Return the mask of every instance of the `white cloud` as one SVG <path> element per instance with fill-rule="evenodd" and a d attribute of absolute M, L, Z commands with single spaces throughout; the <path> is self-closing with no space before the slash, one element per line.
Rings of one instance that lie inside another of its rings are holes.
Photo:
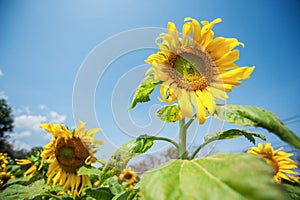
<path fill-rule="evenodd" d="M 48 107 L 47 106 L 43 104 L 39 104 L 38 107 L 40 110 L 48 110 Z"/>
<path fill-rule="evenodd" d="M 0 68 L 0 76 L 1 78 L 4 74 L 2 70 Z"/>
<path fill-rule="evenodd" d="M 17 132 L 9 134 L 10 138 L 12 139 L 16 139 L 20 138 L 29 137 L 32 135 L 32 132 L 27 130 L 25 131 L 23 131 L 19 133 L 15 133 Z"/>
<path fill-rule="evenodd" d="M 66 119 L 66 115 L 61 115 L 54 111 L 52 111 L 48 114 L 50 115 L 50 119 L 51 123 L 63 123 Z"/>
<path fill-rule="evenodd" d="M 23 150 L 21 149 L 26 150 L 28 151 L 31 150 L 32 146 L 26 143 L 19 140 L 15 140 L 17 141 L 13 141 L 12 144 L 13 145 L 15 150 Z"/>
<path fill-rule="evenodd" d="M 8 98 L 8 97 L 5 93 L 4 91 L 0 91 L 0 99 L 4 99 L 7 100 Z"/>
<path fill-rule="evenodd" d="M 47 117 L 46 116 L 38 115 L 19 115 L 21 116 L 16 116 L 14 122 L 15 120 L 14 124 L 16 129 L 21 129 L 30 130 L 39 131 L 40 129 L 39 127 L 41 122 L 45 122 L 47 119 Z"/>

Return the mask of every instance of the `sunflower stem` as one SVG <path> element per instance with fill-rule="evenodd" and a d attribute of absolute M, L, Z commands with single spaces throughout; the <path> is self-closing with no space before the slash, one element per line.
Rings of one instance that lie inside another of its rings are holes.
<path fill-rule="evenodd" d="M 211 140 L 206 142 L 205 142 L 198 147 L 193 153 L 190 157 L 189 159 L 191 160 L 194 159 L 198 152 L 206 145 L 211 142 L 215 141 L 216 140 Z"/>
<path fill-rule="evenodd" d="M 51 194 L 53 193 L 46 191 L 48 192 L 43 193 L 44 195 L 50 197 L 60 200 L 62 200 L 62 198 L 61 197 L 54 194 Z"/>
<path fill-rule="evenodd" d="M 193 122 L 197 115 L 196 114 L 185 124 L 185 128 L 188 129 L 192 122 Z"/>
<path fill-rule="evenodd" d="M 179 121 L 179 144 L 178 153 L 180 154 L 177 156 L 181 159 L 187 159 L 186 141 L 187 132 L 187 128 L 185 122 L 185 118 L 183 118 L 183 119 Z"/>
<path fill-rule="evenodd" d="M 96 161 L 104 166 L 105 164 L 106 166 L 106 162 L 103 160 L 96 160 Z"/>
<path fill-rule="evenodd" d="M 151 136 L 148 138 L 155 140 L 167 141 L 168 142 L 172 144 L 178 149 L 179 147 L 178 143 L 177 143 L 174 141 L 168 138 L 162 137 Z"/>

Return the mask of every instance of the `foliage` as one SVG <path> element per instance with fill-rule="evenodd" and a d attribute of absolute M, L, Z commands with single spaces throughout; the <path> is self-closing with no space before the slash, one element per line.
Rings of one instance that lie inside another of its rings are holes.
<path fill-rule="evenodd" d="M 5 99 L 0 99 L 0 138 L 2 138 L 6 132 L 11 132 L 13 129 L 13 121 L 12 110 L 10 106 L 7 103 Z"/>

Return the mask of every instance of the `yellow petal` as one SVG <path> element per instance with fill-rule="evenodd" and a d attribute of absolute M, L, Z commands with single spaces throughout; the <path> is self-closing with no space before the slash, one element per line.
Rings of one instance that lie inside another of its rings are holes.
<path fill-rule="evenodd" d="M 182 31 L 183 33 L 182 46 L 185 46 L 183 47 L 187 46 L 189 37 L 190 37 L 190 35 L 192 28 L 192 24 L 190 23 L 185 23 L 183 26 Z"/>
<path fill-rule="evenodd" d="M 190 17 L 186 18 L 185 17 L 184 21 L 192 21 L 192 26 L 193 30 L 192 28 L 193 34 L 193 42 L 197 42 L 199 45 L 201 41 L 201 28 L 200 23 L 196 20 L 192 18 L 188 18 Z"/>
<path fill-rule="evenodd" d="M 174 46 L 174 47 L 178 47 L 179 45 L 179 37 L 177 29 L 174 23 L 170 22 L 168 22 L 168 34 L 171 35 L 173 40 L 172 39 L 171 47 Z"/>
<path fill-rule="evenodd" d="M 193 118 L 192 117 L 192 109 L 193 111 L 189 96 L 188 92 L 184 91 L 186 90 L 181 90 L 180 96 L 178 96 L 178 102 L 180 109 L 181 112 L 183 117 Z"/>
<path fill-rule="evenodd" d="M 198 117 L 198 122 L 199 124 L 203 124 L 205 122 L 206 118 L 206 110 L 204 106 L 202 104 L 200 98 L 199 100 L 197 96 L 194 92 L 192 93 L 191 94 L 191 98 L 192 102 L 196 109 L 197 119 Z"/>
<path fill-rule="evenodd" d="M 239 67 L 241 68 L 234 69 L 224 73 L 220 75 L 224 82 L 225 84 L 226 82 L 226 80 L 239 80 L 246 79 L 250 78 L 250 74 L 253 72 L 254 68 L 255 67 Z"/>
<path fill-rule="evenodd" d="M 32 162 L 30 160 L 26 159 L 15 159 L 16 163 L 19 165 L 23 165 L 32 164 Z"/>

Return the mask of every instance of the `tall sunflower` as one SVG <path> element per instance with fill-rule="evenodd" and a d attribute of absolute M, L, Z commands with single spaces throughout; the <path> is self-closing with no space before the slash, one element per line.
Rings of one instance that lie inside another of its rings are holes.
<path fill-rule="evenodd" d="M 87 175 L 82 175 L 78 176 L 76 173 L 76 170 L 85 165 L 89 165 L 97 159 L 93 156 L 96 151 L 94 144 L 103 144 L 102 140 L 101 142 L 94 139 L 94 134 L 101 130 L 97 128 L 90 130 L 85 130 L 83 122 L 79 121 L 77 128 L 72 132 L 68 129 L 62 124 L 41 124 L 41 128 L 45 129 L 45 130 L 53 135 L 52 139 L 49 144 L 46 145 L 41 155 L 42 159 L 40 168 L 46 159 L 49 164 L 49 168 L 46 175 L 48 178 L 48 183 L 53 186 L 55 185 L 59 185 L 63 186 L 61 193 L 63 193 L 66 189 L 73 197 L 76 195 L 80 195 L 87 182 L 90 188 L 92 187 L 91 183 Z"/>
<path fill-rule="evenodd" d="M 298 168 L 297 163 L 288 157 L 294 155 L 281 151 L 284 148 L 282 147 L 276 150 L 273 149 L 270 143 L 263 144 L 261 143 L 257 145 L 259 146 L 257 147 L 253 147 L 248 150 L 248 153 L 251 154 L 261 155 L 262 157 L 266 159 L 267 163 L 273 166 L 274 171 L 274 175 L 273 179 L 275 183 L 280 183 L 282 179 L 284 179 L 293 182 L 299 182 L 299 179 L 293 176 L 288 175 L 288 174 L 292 174 L 297 175 L 298 173 L 291 169 L 293 169 Z"/>
<path fill-rule="evenodd" d="M 227 92 L 231 91 L 233 86 L 242 84 L 240 80 L 249 78 L 255 67 L 239 67 L 234 62 L 239 59 L 239 50 L 233 48 L 240 46 L 245 46 L 235 38 L 228 38 L 220 37 L 214 38 L 214 33 L 212 29 L 214 25 L 222 21 L 219 17 L 212 22 L 204 21 L 201 22 L 203 28 L 197 20 L 190 18 L 186 18 L 185 23 L 182 28 L 182 36 L 180 37 L 177 29 L 174 23 L 168 22 L 168 32 L 159 36 L 160 43 L 158 43 L 159 51 L 149 56 L 146 62 L 152 65 L 149 71 L 154 70 L 155 78 L 161 81 L 161 85 L 160 92 L 162 97 L 161 101 L 172 103 L 177 99 L 182 116 L 192 118 L 194 105 L 199 123 L 204 123 L 206 119 L 206 109 L 211 115 L 215 112 L 216 99 L 228 99 Z"/>

